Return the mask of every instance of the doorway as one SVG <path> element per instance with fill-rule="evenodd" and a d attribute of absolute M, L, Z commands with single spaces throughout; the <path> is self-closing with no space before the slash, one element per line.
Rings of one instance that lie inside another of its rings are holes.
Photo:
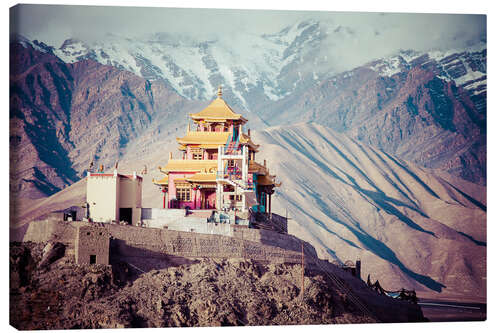
<path fill-rule="evenodd" d="M 128 224 L 132 224 L 132 208 L 120 208 L 119 211 L 119 221 L 124 221 L 128 223 Z"/>
<path fill-rule="evenodd" d="M 201 208 L 204 209 L 214 209 L 215 207 L 215 189 L 204 189 L 206 190 L 202 191 L 202 203 Z"/>
<path fill-rule="evenodd" d="M 90 255 L 90 264 L 96 264 L 96 255 Z"/>

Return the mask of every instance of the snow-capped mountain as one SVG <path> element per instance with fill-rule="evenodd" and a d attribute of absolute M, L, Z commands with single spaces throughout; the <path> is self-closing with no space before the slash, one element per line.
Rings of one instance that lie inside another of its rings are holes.
<path fill-rule="evenodd" d="M 465 49 L 456 49 L 445 51 L 434 51 L 426 53 L 417 52 L 410 50 L 402 51 L 398 54 L 393 56 L 376 60 L 368 64 L 369 68 L 377 72 L 382 76 L 389 77 L 396 74 L 418 66 L 424 69 L 432 71 L 435 75 L 444 80 L 449 81 L 453 81 L 456 85 L 465 89 L 471 93 L 471 98 L 481 113 L 485 113 L 486 107 L 486 88 L 487 84 L 486 61 L 486 44 L 481 42 L 473 46 Z"/>
<path fill-rule="evenodd" d="M 85 59 L 92 59 L 99 62 L 132 72 L 149 80 L 165 80 L 180 94 L 189 99 L 207 100 L 211 98 L 219 85 L 223 85 L 225 98 L 231 103 L 248 110 L 262 103 L 282 98 L 301 86 L 306 86 L 320 79 L 323 74 L 310 72 L 300 69 L 310 64 L 318 65 L 321 61 L 315 57 L 314 51 L 320 44 L 322 39 L 327 35 L 327 31 L 317 21 L 305 21 L 286 28 L 276 34 L 260 35 L 246 34 L 238 39 L 219 39 L 200 41 L 185 37 L 174 36 L 166 33 L 157 33 L 140 40 L 111 35 L 107 35 L 104 40 L 90 44 L 74 39 L 68 39 L 57 49 L 52 52 L 66 63 L 72 63 Z"/>
<path fill-rule="evenodd" d="M 165 80 L 177 93 L 190 100 L 210 100 L 219 85 L 223 85 L 225 98 L 233 105 L 250 111 L 257 110 L 262 106 L 281 99 L 291 94 L 318 84 L 323 80 L 337 74 L 336 56 L 341 53 L 342 45 L 356 39 L 356 32 L 344 26 L 325 21 L 304 20 L 287 27 L 276 33 L 259 35 L 243 32 L 233 35 L 206 40 L 197 40 L 192 37 L 166 33 L 155 33 L 139 38 L 107 34 L 99 42 L 86 43 L 77 39 L 68 39 L 58 48 L 50 47 L 37 41 L 32 42 L 32 46 L 42 51 L 53 53 L 66 63 L 72 63 L 86 59 L 91 59 L 103 64 L 129 71 L 148 80 Z M 403 70 L 419 66 L 433 70 L 435 74 L 447 80 L 453 80 L 476 96 L 486 92 L 486 44 L 481 42 L 468 49 L 422 53 L 409 50 L 376 60 L 366 65 L 383 76 L 391 76 Z M 486 108 L 482 101 L 477 101 L 478 106 Z"/>
<path fill-rule="evenodd" d="M 111 112 L 123 111 L 125 119 L 130 112 L 134 120 L 138 115 L 137 110 L 147 109 L 147 121 L 138 120 L 138 127 L 118 126 L 113 135 L 103 135 L 117 140 L 110 153 L 101 152 L 99 147 L 88 144 L 70 154 L 69 169 L 80 175 L 92 155 L 107 165 L 135 145 L 147 145 L 144 133 L 174 132 L 182 121 L 179 106 L 171 110 L 170 119 L 160 115 L 166 108 L 160 103 L 151 103 L 151 96 L 157 102 L 165 91 L 179 95 L 183 103 L 202 105 L 213 98 L 219 85 L 223 86 L 224 98 L 230 105 L 250 119 L 253 129 L 274 125 L 314 121 L 422 166 L 442 169 L 479 184 L 486 184 L 486 44 L 478 44 L 468 49 L 426 53 L 411 51 L 401 51 L 392 56 L 380 58 L 346 71 L 336 66 L 336 60 L 343 52 L 341 46 L 356 38 L 356 32 L 347 27 L 308 19 L 287 27 L 278 32 L 260 35 L 238 32 L 237 36 L 205 40 L 168 33 L 156 33 L 143 38 L 129 38 L 109 34 L 97 42 L 85 43 L 76 39 L 68 39 L 58 48 L 18 35 L 11 36 L 11 79 L 13 103 L 22 102 L 24 114 L 42 115 L 38 110 L 42 109 L 51 114 L 61 111 L 69 119 L 54 116 L 55 126 L 51 138 L 63 144 L 65 155 L 81 143 L 71 133 L 81 133 L 81 123 L 73 123 L 74 113 Z M 55 182 L 45 171 L 43 193 L 51 193 L 75 180 Z M 33 130 L 33 139 L 46 151 L 48 163 L 59 159 L 51 156 L 53 148 L 45 146 L 49 139 L 37 141 L 41 134 Z M 118 86 L 104 84 L 112 77 L 107 71 L 123 79 Z M 130 96 L 126 83 L 139 89 Z M 36 174 L 22 179 L 41 178 Z M 27 117 L 12 118 L 22 122 Z M 104 133 L 108 133 L 111 127 L 106 126 Z M 152 84 L 158 91 L 147 88 Z M 40 167 L 36 170 L 51 170 Z"/>

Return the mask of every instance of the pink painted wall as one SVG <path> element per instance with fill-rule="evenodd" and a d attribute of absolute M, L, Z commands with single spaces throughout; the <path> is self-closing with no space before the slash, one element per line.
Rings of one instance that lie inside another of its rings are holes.
<path fill-rule="evenodd" d="M 176 190 L 174 180 L 177 179 L 184 178 L 187 176 L 191 176 L 195 174 L 193 172 L 189 173 L 179 172 L 170 172 L 169 174 L 168 183 L 169 181 L 168 190 L 168 203 L 170 203 L 170 201 L 176 197 Z M 193 209 L 194 205 L 193 201 L 184 203 L 183 202 L 179 203 L 181 208 L 187 205 L 189 205 Z M 193 191 L 191 191 L 191 195 L 192 201 L 194 197 L 193 195 Z"/>
<path fill-rule="evenodd" d="M 193 158 L 192 155 L 191 147 L 189 145 L 186 150 L 186 157 L 185 159 L 189 160 Z"/>

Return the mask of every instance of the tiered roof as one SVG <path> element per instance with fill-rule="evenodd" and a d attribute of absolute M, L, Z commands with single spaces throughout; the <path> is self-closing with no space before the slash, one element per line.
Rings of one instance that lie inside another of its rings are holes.
<path fill-rule="evenodd" d="M 218 97 L 209 105 L 201 111 L 190 115 L 193 120 L 203 120 L 207 122 L 220 122 L 228 120 L 240 120 L 243 124 L 248 121 L 240 114 L 235 113 L 230 107 L 222 98 L 222 91 L 220 86 L 218 92 Z"/>
<path fill-rule="evenodd" d="M 216 182 L 217 160 L 196 160 L 170 159 L 166 166 L 159 168 L 161 172 L 167 174 L 170 172 L 193 172 L 193 175 L 177 179 L 173 182 L 210 183 Z M 191 118 L 195 121 L 202 122 L 225 122 L 232 119 L 234 126 L 246 124 L 247 120 L 240 114 L 235 113 L 222 98 L 222 91 L 219 86 L 218 97 L 204 109 L 198 113 L 190 114 Z M 184 150 L 189 146 L 193 148 L 216 149 L 220 146 L 225 145 L 229 137 L 233 133 L 227 132 L 190 131 L 188 125 L 188 130 L 185 136 L 177 140 L 180 145 L 179 149 Z M 258 183 L 264 185 L 269 185 L 274 184 L 274 176 L 270 176 L 266 167 L 250 159 L 249 164 L 249 171 L 259 173 Z M 256 151 L 259 146 L 253 143 L 249 135 L 240 132 L 239 143 L 243 145 L 247 145 Z M 153 180 L 155 184 L 164 186 L 168 185 L 168 176 L 158 181 Z"/>
<path fill-rule="evenodd" d="M 200 172 L 205 170 L 205 172 L 216 171 L 217 169 L 217 160 L 190 160 L 174 159 L 170 159 L 166 166 L 160 168 L 160 172 L 167 173 L 172 171 L 191 172 Z"/>
<path fill-rule="evenodd" d="M 215 149 L 222 145 L 225 145 L 231 132 L 210 132 L 192 131 L 188 131 L 185 136 L 181 138 L 177 138 L 178 143 L 181 144 L 180 150 L 184 150 L 186 145 L 191 145 L 196 148 Z M 249 136 L 243 133 L 239 137 L 240 144 L 244 144 L 248 145 L 255 150 L 260 146 L 255 144 L 254 144 Z"/>

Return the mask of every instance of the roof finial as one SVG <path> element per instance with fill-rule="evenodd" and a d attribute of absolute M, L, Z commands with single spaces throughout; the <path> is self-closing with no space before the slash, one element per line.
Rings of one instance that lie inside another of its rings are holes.
<path fill-rule="evenodd" d="M 218 93 L 217 94 L 219 98 L 222 96 L 222 87 L 220 84 L 218 88 Z"/>

